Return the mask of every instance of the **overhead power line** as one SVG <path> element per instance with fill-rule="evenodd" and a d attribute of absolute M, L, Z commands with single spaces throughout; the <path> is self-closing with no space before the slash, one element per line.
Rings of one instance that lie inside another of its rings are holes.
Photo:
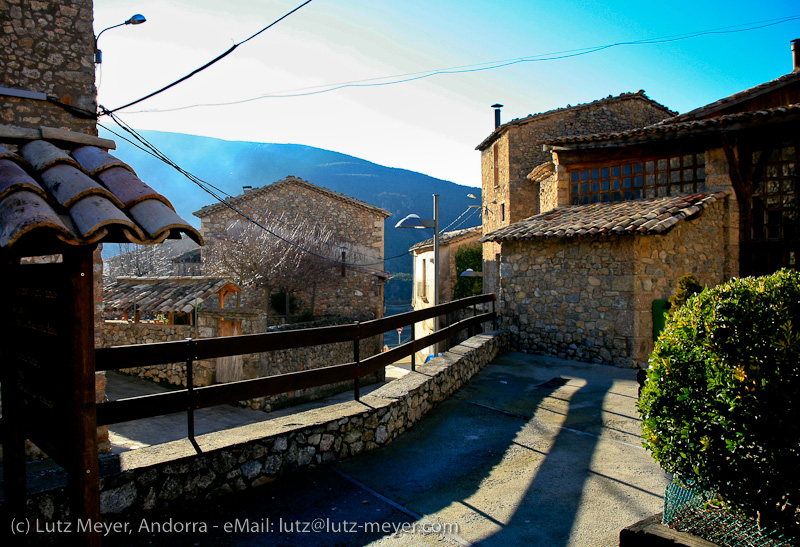
<path fill-rule="evenodd" d="M 220 195 L 222 191 L 200 178 L 185 170 L 167 156 L 135 130 L 123 122 L 118 116 L 111 112 L 106 112 L 117 124 L 120 128 L 132 136 L 132 140 L 116 132 L 102 124 L 98 124 L 109 132 L 126 141 L 163 162 L 176 170 L 220 203 L 224 205 L 241 217 L 254 225 L 298 250 L 336 264 L 350 266 L 372 266 L 381 265 L 385 262 L 408 255 L 408 251 L 392 257 L 385 258 L 377 262 L 369 263 L 359 263 L 343 261 L 331 258 L 308 249 L 273 231 L 251 216 L 242 211 Z"/>
<path fill-rule="evenodd" d="M 227 56 L 241 45 L 253 39 L 313 1 L 314 0 L 307 0 L 295 8 L 247 38 L 237 43 L 233 44 L 230 48 L 207 63 L 175 81 L 143 97 L 111 110 L 104 111 L 105 115 L 135 105 L 163 92 L 185 81 L 213 65 Z"/>
<path fill-rule="evenodd" d="M 244 99 L 214 103 L 202 103 L 171 108 L 133 111 L 129 113 L 151 113 L 170 112 L 202 107 L 213 107 L 237 105 L 264 99 L 292 98 L 327 93 L 348 88 L 361 88 L 394 85 L 423 79 L 438 75 L 469 73 L 496 69 L 524 63 L 552 61 L 585 55 L 621 46 L 650 45 L 680 41 L 707 35 L 739 33 L 760 29 L 800 19 L 800 14 L 781 18 L 754 22 L 662 37 L 620 42 L 602 45 L 495 61 L 386 76 L 292 89 L 283 91 L 268 93 Z"/>

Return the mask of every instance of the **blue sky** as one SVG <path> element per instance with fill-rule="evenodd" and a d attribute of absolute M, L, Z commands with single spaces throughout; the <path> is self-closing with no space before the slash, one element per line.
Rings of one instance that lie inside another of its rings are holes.
<path fill-rule="evenodd" d="M 712 34 L 659 44 L 620 46 L 561 60 L 524 62 L 492 70 L 436 76 L 394 85 L 351 88 L 307 96 L 259 99 L 237 105 L 173 109 L 196 105 L 244 100 L 266 95 L 316 91 L 333 84 L 577 50 L 621 42 L 670 37 L 711 30 L 734 30 L 800 15 L 797 2 L 765 0 L 755 10 L 751 1 L 690 1 L 655 2 L 564 0 L 559 2 L 443 0 L 317 0 L 249 42 L 212 67 L 168 92 L 117 114 L 136 129 L 156 129 L 236 140 L 303 144 L 343 152 L 389 166 L 406 168 L 462 184 L 480 186 L 479 153 L 473 149 L 493 130 L 492 103 L 504 103 L 503 121 L 555 108 L 642 89 L 654 100 L 682 113 L 791 71 L 790 39 L 800 38 L 800 19 L 742 32 Z M 302 0 L 274 1 L 146 0 L 134 3 L 120 0 L 95 0 L 95 32 L 142 12 L 149 22 L 110 30 L 99 39 L 105 58 L 98 75 L 100 104 L 112 109 L 145 95 L 199 67 L 300 4 Z"/>

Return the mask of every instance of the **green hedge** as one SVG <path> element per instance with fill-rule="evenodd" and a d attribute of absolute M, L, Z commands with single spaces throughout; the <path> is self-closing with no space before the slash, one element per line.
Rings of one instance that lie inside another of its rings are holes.
<path fill-rule="evenodd" d="M 736 279 L 691 298 L 672 315 L 651 356 L 648 377 L 639 402 L 645 445 L 662 467 L 682 481 L 699 489 L 716 491 L 724 502 L 737 512 L 796 535 L 800 518 L 800 273 L 783 270 L 767 277 Z"/>

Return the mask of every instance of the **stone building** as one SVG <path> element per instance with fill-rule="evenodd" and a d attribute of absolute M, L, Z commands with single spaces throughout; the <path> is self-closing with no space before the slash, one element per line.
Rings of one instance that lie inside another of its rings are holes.
<path fill-rule="evenodd" d="M 376 319 L 383 316 L 383 288 L 388 275 L 383 269 L 384 241 L 384 221 L 391 213 L 348 196 L 317 186 L 299 178 L 290 176 L 284 179 L 265 186 L 253 189 L 220 203 L 207 206 L 194 213 L 202 220 L 201 230 L 213 250 L 215 239 L 224 238 L 235 222 L 244 222 L 239 212 L 269 221 L 275 219 L 286 238 L 295 241 L 291 231 L 297 227 L 306 232 L 315 226 L 320 226 L 329 232 L 329 237 L 316 253 L 327 258 L 318 257 L 318 266 L 311 271 L 300 272 L 292 294 L 300 300 L 302 309 L 312 309 L 316 315 L 349 316 L 372 313 Z M 247 287 L 242 279 L 244 291 L 242 307 L 263 309 L 265 300 L 264 289 L 256 286 Z M 204 258 L 203 272 L 208 274 Z M 342 267 L 342 255 L 346 264 Z"/>
<path fill-rule="evenodd" d="M 87 467 L 76 472 L 74 453 L 64 458 L 65 446 L 56 448 L 71 475 L 77 473 L 75 484 L 97 479 L 97 453 L 109 450 L 106 426 L 97 429 L 97 439 L 83 436 L 96 426 L 93 403 L 105 400 L 105 375 L 94 373 L 94 352 L 102 322 L 102 261 L 99 254 L 103 243 L 155 244 L 185 234 L 202 244 L 199 233 L 177 215 L 168 200 L 139 179 L 130 167 L 107 152 L 115 148 L 115 142 L 97 137 L 92 0 L 0 1 L 0 178 L 0 251 L 3 273 L 10 295 L 3 318 L 4 346 L 2 386 L 5 401 L 3 422 L 9 431 L 3 443 L 15 437 L 23 406 L 12 407 L 12 402 L 24 405 L 24 434 L 36 435 L 35 441 L 51 448 L 62 441 L 58 435 L 66 431 L 71 449 L 77 445 Z M 9 442 L 14 450 L 4 447 L 7 503 L 18 472 L 11 469 L 18 452 L 15 442 Z M 53 419 L 42 426 L 42 415 Z"/>
<path fill-rule="evenodd" d="M 666 107 L 648 98 L 643 91 L 612 96 L 585 104 L 556 109 L 514 120 L 498 126 L 476 149 L 481 151 L 482 195 L 484 210 L 482 227 L 485 234 L 538 213 L 541 189 L 538 178 L 528 179 L 533 169 L 550 161 L 550 153 L 543 148 L 546 143 L 557 137 L 624 130 L 648 125 L 677 114 Z M 499 247 L 490 242 L 484 245 L 484 291 L 496 292 Z"/>
<path fill-rule="evenodd" d="M 714 286 L 735 276 L 767 274 L 783 267 L 796 268 L 800 245 L 797 166 L 800 159 L 800 70 L 796 60 L 793 72 L 692 111 L 646 126 L 613 133 L 598 133 L 551 138 L 548 144 L 549 161 L 534 168 L 527 179 L 539 184 L 539 213 L 488 233 L 481 240 L 500 248 L 499 303 L 517 349 L 621 366 L 645 367 L 653 345 L 653 300 L 668 298 L 675 290 L 678 277 L 692 272 L 703 285 Z"/>
<path fill-rule="evenodd" d="M 481 227 L 475 227 L 441 233 L 440 238 L 439 254 L 442 267 L 439 271 L 439 301 L 442 303 L 452 301 L 456 278 L 461 273 L 456 271 L 455 258 L 456 251 L 463 245 L 476 244 L 481 236 Z M 410 249 L 413 255 L 413 281 L 412 304 L 414 311 L 434 306 L 434 284 L 435 266 L 434 262 L 433 237 L 413 245 Z M 433 318 L 415 324 L 415 338 L 418 339 L 434 332 Z M 432 353 L 432 348 L 425 348 L 416 354 L 419 362 L 423 362 L 428 355 Z"/>

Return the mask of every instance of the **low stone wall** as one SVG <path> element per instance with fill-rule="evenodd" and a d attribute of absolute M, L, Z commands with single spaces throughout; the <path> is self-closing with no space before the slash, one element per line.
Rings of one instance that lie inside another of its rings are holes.
<path fill-rule="evenodd" d="M 187 439 L 101 458 L 101 513 L 109 520 L 127 518 L 155 511 L 170 511 L 192 501 L 211 499 L 260 486 L 292 472 L 338 461 L 388 444 L 417 422 L 438 403 L 447 398 L 500 353 L 507 350 L 508 338 L 504 332 L 493 332 L 473 337 L 425 365 L 418 366 L 418 370 L 388 384 L 357 401 L 352 401 L 224 431 L 198 436 L 197 441 L 203 453 L 198 455 Z M 67 503 L 65 486 L 51 484 L 57 478 L 51 475 L 49 489 L 30 493 L 28 505 L 29 517 L 46 521 L 64 520 Z M 29 480 L 29 484 L 40 484 L 38 480 Z"/>

